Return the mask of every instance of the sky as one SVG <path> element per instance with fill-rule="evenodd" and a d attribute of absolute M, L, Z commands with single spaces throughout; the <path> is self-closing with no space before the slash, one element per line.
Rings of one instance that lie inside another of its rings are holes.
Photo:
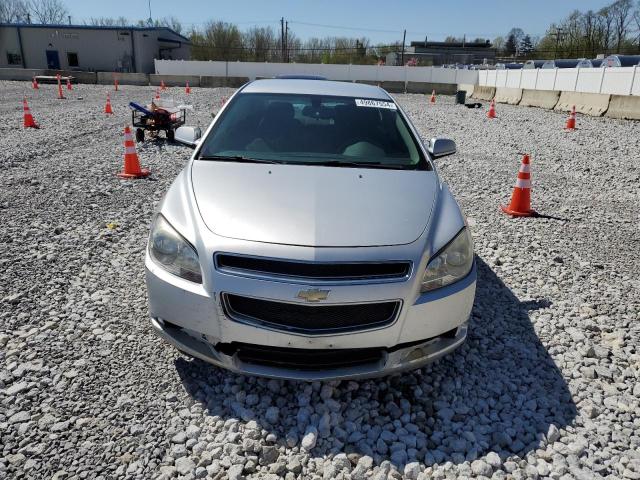
<path fill-rule="evenodd" d="M 512 27 L 518 27 L 533 36 L 543 35 L 550 24 L 561 20 L 574 10 L 597 10 L 613 0 L 598 0 L 420 0 L 250 0 L 208 1 L 204 0 L 150 0 L 152 18 L 176 16 L 187 30 L 193 25 L 200 28 L 208 19 L 221 20 L 237 24 L 242 31 L 253 26 L 271 26 L 278 31 L 281 16 L 289 21 L 289 28 L 300 38 L 332 36 L 367 37 L 375 44 L 401 40 L 403 30 L 407 29 L 407 43 L 413 40 L 442 40 L 449 35 L 471 38 L 481 37 L 492 39 L 500 35 L 505 36 Z M 124 16 L 133 20 L 149 18 L 149 0 L 62 0 L 69 10 L 74 24 L 93 17 L 115 17 Z"/>

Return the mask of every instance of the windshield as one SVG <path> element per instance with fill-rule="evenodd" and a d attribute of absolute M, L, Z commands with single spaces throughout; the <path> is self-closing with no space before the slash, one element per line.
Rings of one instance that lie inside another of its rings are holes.
<path fill-rule="evenodd" d="M 355 167 L 412 169 L 430 169 L 407 124 L 394 102 L 390 101 L 343 97 L 295 94 L 239 93 L 227 107 L 211 132 L 204 141 L 198 158 L 225 161 L 239 161 Z"/>

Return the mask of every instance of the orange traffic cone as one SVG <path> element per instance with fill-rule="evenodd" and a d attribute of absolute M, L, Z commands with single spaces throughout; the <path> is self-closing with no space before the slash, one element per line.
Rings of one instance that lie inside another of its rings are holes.
<path fill-rule="evenodd" d="M 39 89 L 39 85 L 37 81 L 36 77 L 33 77 L 32 82 L 32 88 L 35 89 Z"/>
<path fill-rule="evenodd" d="M 191 92 L 191 90 L 188 82 L 186 82 L 185 92 L 186 94 L 190 94 Z"/>
<path fill-rule="evenodd" d="M 35 122 L 27 102 L 26 95 L 23 99 L 23 108 L 24 114 L 23 127 L 26 128 L 39 128 L 37 124 Z"/>
<path fill-rule="evenodd" d="M 66 82 L 66 86 L 67 90 L 73 90 L 71 83 L 68 77 L 67 76 Z"/>
<path fill-rule="evenodd" d="M 516 183 L 512 193 L 511 201 L 508 207 L 501 205 L 500 208 L 504 212 L 515 217 L 519 217 L 532 216 L 536 214 L 530 207 L 530 191 L 531 187 L 530 164 L 530 159 L 528 154 L 525 154 L 522 159 L 522 163 L 519 170 Z"/>
<path fill-rule="evenodd" d="M 571 110 L 569 118 L 568 118 L 566 123 L 565 130 L 575 130 L 576 126 L 576 109 L 575 105 L 574 105 Z"/>
<path fill-rule="evenodd" d="M 432 94 L 430 98 L 430 102 L 431 104 L 435 104 L 436 102 L 435 89 L 434 91 L 433 89 Z"/>
<path fill-rule="evenodd" d="M 162 91 L 166 90 L 166 88 L 165 84 L 163 80 L 161 80 L 161 84 L 160 86 L 161 90 L 164 90 Z"/>
<path fill-rule="evenodd" d="M 151 172 L 147 169 L 141 169 L 138 157 L 136 151 L 132 134 L 129 126 L 125 126 L 124 134 L 125 136 L 124 146 L 125 144 L 124 166 L 122 171 L 117 174 L 118 178 L 125 179 L 135 179 L 147 177 Z"/>
<path fill-rule="evenodd" d="M 108 92 L 107 94 L 107 98 L 104 111 L 105 114 L 113 114 L 112 105 L 111 107 L 110 96 Z"/>
<path fill-rule="evenodd" d="M 487 113 L 487 118 L 492 118 L 490 119 L 496 118 L 495 101 L 496 100 L 492 100 L 490 106 L 489 110 Z"/>
<path fill-rule="evenodd" d="M 118 91 L 119 86 L 119 82 L 117 78 L 114 78 L 114 90 L 117 91 Z"/>
<path fill-rule="evenodd" d="M 55 77 L 57 78 L 58 88 L 58 99 L 65 99 L 65 96 L 64 98 L 61 82 L 61 77 L 59 74 Z"/>

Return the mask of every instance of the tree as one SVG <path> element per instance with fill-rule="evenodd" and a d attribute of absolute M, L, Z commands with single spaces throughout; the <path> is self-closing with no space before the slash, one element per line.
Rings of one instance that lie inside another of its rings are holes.
<path fill-rule="evenodd" d="M 29 8 L 27 2 L 20 0 L 0 0 L 0 23 L 10 23 L 27 22 L 29 12 Z"/>
<path fill-rule="evenodd" d="M 272 27 L 253 27 L 242 35 L 244 44 L 248 51 L 249 59 L 252 61 L 257 61 L 264 62 L 272 59 L 271 54 L 276 48 L 276 36 Z"/>
<path fill-rule="evenodd" d="M 159 26 L 165 26 L 173 30 L 177 33 L 182 33 L 183 28 L 181 23 L 177 17 L 172 16 L 170 17 L 165 17 L 159 20 Z"/>
<path fill-rule="evenodd" d="M 520 44 L 519 50 L 522 54 L 527 55 L 531 53 L 534 49 L 534 45 L 530 35 L 526 34 L 523 38 Z"/>
<path fill-rule="evenodd" d="M 505 43 L 504 48 L 505 53 L 512 55 L 516 53 L 518 46 L 518 42 L 514 34 L 510 33 L 507 37 L 507 39 Z"/>
<path fill-rule="evenodd" d="M 610 6 L 611 14 L 613 18 L 613 23 L 616 42 L 616 51 L 619 51 L 628 33 L 628 28 L 633 16 L 632 11 L 633 6 L 631 0 L 617 0 Z"/>
<path fill-rule="evenodd" d="M 210 21 L 205 24 L 202 39 L 202 44 L 200 45 L 206 53 L 206 59 L 217 60 L 234 60 L 243 59 L 243 50 L 242 37 L 240 32 L 236 25 L 220 21 Z"/>
<path fill-rule="evenodd" d="M 492 43 L 494 48 L 498 51 L 502 51 L 505 47 L 505 41 L 504 37 L 500 36 L 499 36 L 495 38 L 494 39 Z"/>
<path fill-rule="evenodd" d="M 68 11 L 65 5 L 59 0 L 30 0 L 28 6 L 31 14 L 33 14 L 34 18 L 38 23 L 45 24 L 60 24 L 64 23 L 68 15 Z"/>
<path fill-rule="evenodd" d="M 504 52 L 511 55 L 515 55 L 519 52 L 519 48 L 523 39 L 525 35 L 522 29 L 515 27 L 510 30 L 508 34 L 504 46 Z"/>
<path fill-rule="evenodd" d="M 607 52 L 609 50 L 613 28 L 613 15 L 610 7 L 604 7 L 598 11 L 598 13 L 600 24 L 602 39 L 601 47 Z"/>

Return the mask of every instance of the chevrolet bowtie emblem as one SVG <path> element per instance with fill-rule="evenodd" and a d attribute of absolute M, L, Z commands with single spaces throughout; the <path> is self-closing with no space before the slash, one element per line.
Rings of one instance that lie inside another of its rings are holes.
<path fill-rule="evenodd" d="M 308 302 L 318 302 L 327 299 L 331 290 L 322 290 L 315 288 L 314 289 L 304 290 L 298 291 L 297 298 L 303 299 Z"/>

